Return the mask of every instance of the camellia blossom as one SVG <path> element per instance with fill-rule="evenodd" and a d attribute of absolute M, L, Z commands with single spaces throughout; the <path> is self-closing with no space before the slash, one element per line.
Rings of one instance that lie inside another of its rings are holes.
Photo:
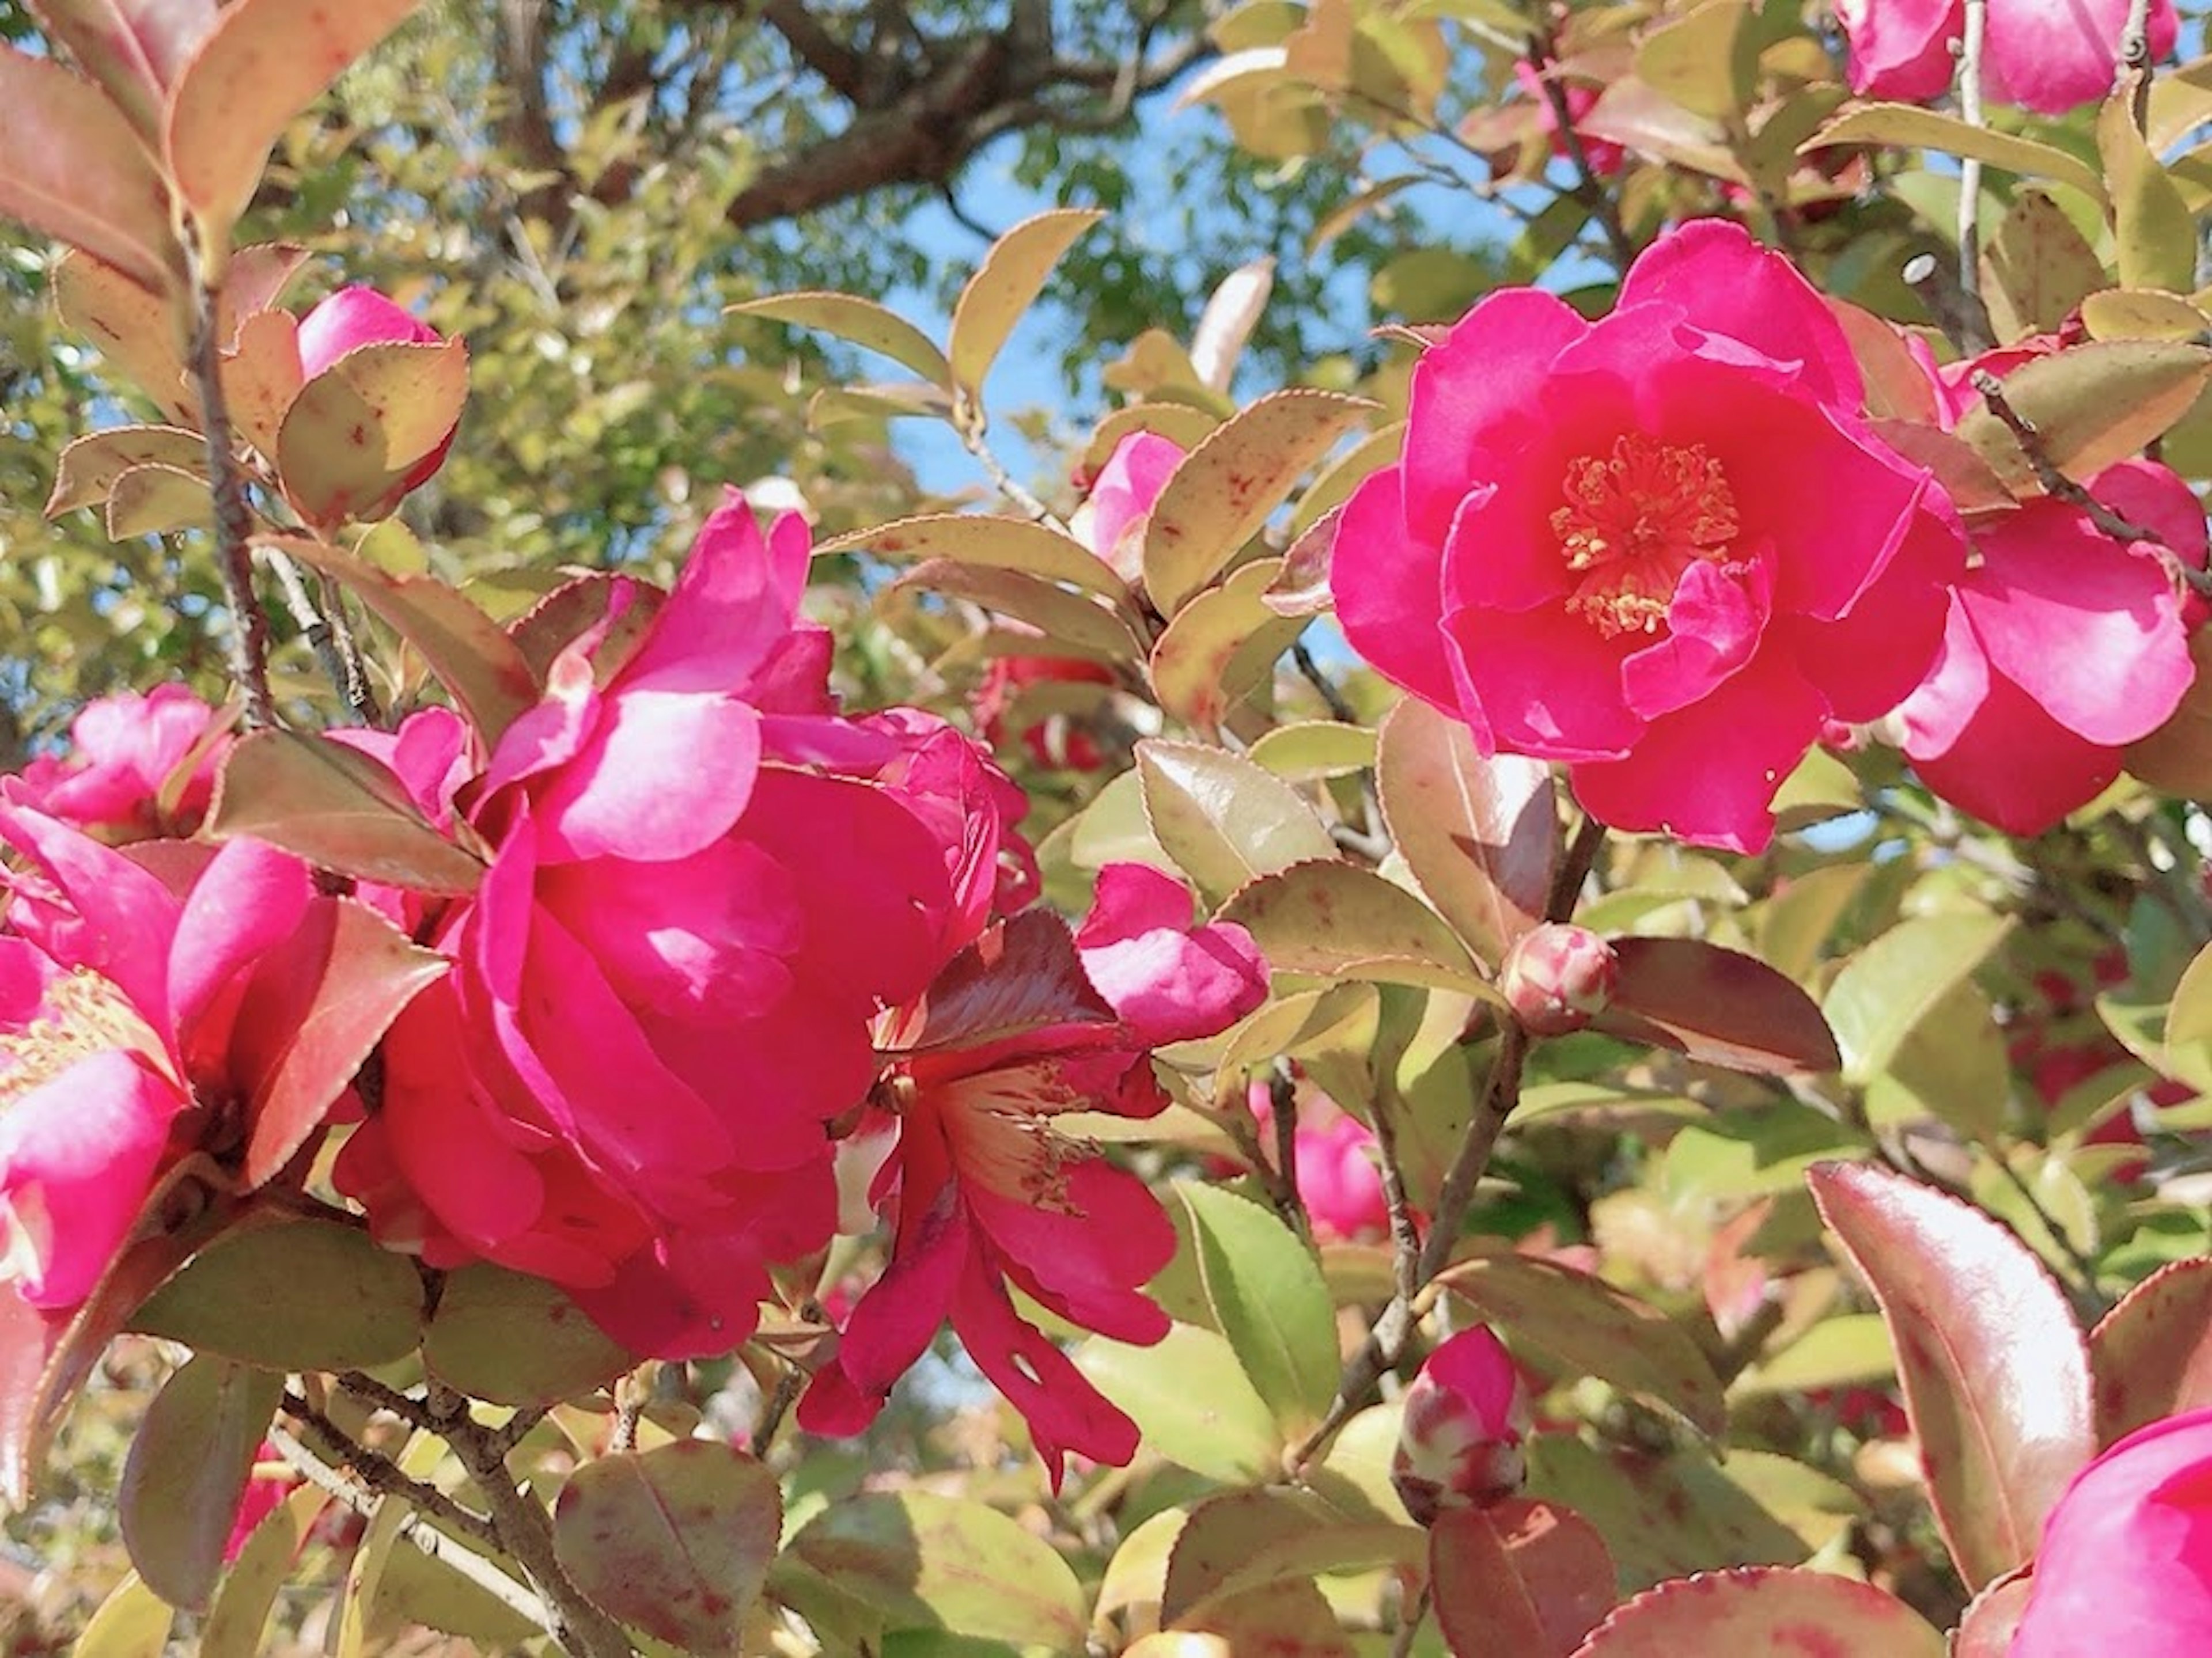
<path fill-rule="evenodd" d="M 1146 1118 L 1166 1105 L 1148 1056 L 1152 1047 L 1218 1032 L 1265 999 L 1267 973 L 1249 934 L 1231 924 L 1192 925 L 1190 895 L 1170 878 L 1137 865 L 1109 865 L 1091 914 L 1073 937 L 1054 916 L 1031 910 L 993 926 L 934 981 L 927 996 L 885 1019 L 879 1040 L 894 1063 L 878 1090 L 878 1104 L 896 1121 L 896 1140 L 875 1179 L 874 1201 L 893 1215 L 892 1260 L 845 1322 L 834 1362 L 817 1371 L 799 1407 L 800 1425 L 823 1434 L 859 1432 L 947 1318 L 981 1371 L 1023 1413 L 1057 1488 L 1067 1452 L 1122 1466 L 1139 1442 L 1134 1423 L 1096 1391 L 1060 1349 L 1015 1311 L 1010 1284 L 1067 1321 L 1119 1341 L 1147 1345 L 1165 1336 L 1170 1321 L 1142 1288 L 1174 1255 L 1174 1229 L 1145 1183 L 1054 1128 L 1054 1118 L 1079 1110 Z"/>
<path fill-rule="evenodd" d="M 1378 1242 L 1389 1236 L 1391 1218 L 1381 1175 L 1374 1132 L 1322 1094 L 1303 1099 L 1292 1134 L 1293 1175 L 1298 1194 L 1317 1241 Z M 1247 1107 L 1261 1127 L 1263 1144 L 1270 1144 L 1273 1112 L 1273 1093 L 1267 1082 L 1255 1078 L 1248 1088 Z"/>
<path fill-rule="evenodd" d="M 1406 1393 L 1400 1440 L 1393 1459 L 1391 1479 L 1410 1515 L 1418 1524 L 1429 1525 L 1447 1508 L 1486 1506 L 1516 1493 L 1527 1476 L 1523 1442 L 1533 1424 L 1526 1388 L 1510 1354 L 1487 1327 L 1477 1327 L 1451 1336 L 1431 1352 Z"/>
<path fill-rule="evenodd" d="M 1389 677 L 1467 722 L 1479 748 L 1566 762 L 1577 799 L 1602 822 L 1741 851 L 1759 850 L 1772 835 L 1771 798 L 1830 719 L 1868 721 L 1887 713 L 1920 682 L 1942 641 L 1946 584 L 1964 562 L 1955 515 L 1928 472 L 1898 459 L 1865 424 L 1861 378 L 1840 326 L 1796 270 L 1735 225 L 1711 220 L 1689 225 L 1646 250 L 1629 272 L 1613 313 L 1593 325 L 1548 293 L 1509 288 L 1484 300 L 1416 366 L 1402 462 L 1369 477 L 1346 504 L 1331 574 L 1340 621 L 1353 647 Z"/>
<path fill-rule="evenodd" d="M 2200 1409 L 2154 1423 L 2121 1439 L 2077 1474 L 2046 1518 L 2030 1582 L 2030 1596 L 2010 1645 L 2011 1658 L 2073 1658 L 2086 1653 L 2177 1654 L 2212 1650 L 2212 1410 Z"/>
<path fill-rule="evenodd" d="M 2113 88 L 2129 9 L 2128 0 L 1989 0 L 1983 54 L 1983 82 L 1986 96 L 2045 114 L 2059 115 L 2101 99 Z M 1965 35 L 1965 0 L 1838 0 L 1834 10 L 1850 43 L 1849 79 L 1853 90 L 1869 97 L 1917 102 L 1940 97 L 1955 80 L 1957 62 L 1952 45 Z M 2172 52 L 2179 30 L 2174 0 L 2153 0 L 2148 16 L 2148 39 L 2154 60 Z"/>
<path fill-rule="evenodd" d="M 114 845 L 155 837 L 185 837 L 195 832 L 204 817 L 229 737 L 215 728 L 216 711 L 186 687 L 168 683 L 143 695 L 124 691 L 88 702 L 71 723 L 70 750 L 61 756 L 36 756 L 19 775 L 0 780 L 0 799 L 30 806 Z"/>

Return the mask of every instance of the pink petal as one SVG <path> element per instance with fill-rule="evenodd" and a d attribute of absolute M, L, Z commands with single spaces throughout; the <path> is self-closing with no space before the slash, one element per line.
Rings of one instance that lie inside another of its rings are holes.
<path fill-rule="evenodd" d="M 1495 750 L 1547 758 L 1573 760 L 1610 758 L 1626 753 L 1640 739 L 1645 723 L 1627 707 L 1620 673 L 1626 641 L 1603 639 L 1594 627 L 1560 605 L 1516 614 L 1469 607 L 1447 616 L 1445 626 L 1472 710 L 1479 713 Z"/>
<path fill-rule="evenodd" d="M 44 903 L 16 906 L 14 926 L 58 962 L 90 969 L 120 988 L 151 1025 L 166 1035 L 174 1028 L 168 1014 L 168 954 L 181 908 L 161 881 L 130 859 L 43 814 L 20 807 L 0 805 L 0 838 L 32 859 L 58 890 L 66 910 Z"/>
<path fill-rule="evenodd" d="M 2128 0 L 1992 0 L 1987 21 L 1984 79 L 1990 97 L 2044 114 L 2062 115 L 2084 104 L 2100 101 L 2112 89 L 2121 39 L 2130 11 Z M 2163 58 L 2174 49 L 2179 21 L 2172 0 L 2154 0 L 2148 15 L 2148 42 L 2153 60 Z"/>
<path fill-rule="evenodd" d="M 299 859 L 249 837 L 225 842 L 191 889 L 169 950 L 169 984 L 172 1013 L 179 1033 L 189 1033 L 225 985 L 255 958 L 279 944 L 297 928 L 315 897 L 311 872 Z"/>
<path fill-rule="evenodd" d="M 1901 747 L 1917 762 L 1942 755 L 1958 741 L 1990 693 L 1992 677 L 1985 651 L 1955 590 L 1949 599 L 1941 651 L 1923 682 L 1895 709 L 1905 734 Z"/>
<path fill-rule="evenodd" d="M 1850 42 L 1850 82 L 1853 90 L 1867 97 L 1917 102 L 1939 98 L 1951 85 L 1957 70 L 1949 43 L 1964 38 L 1964 0 L 1838 0 L 1835 11 Z"/>
<path fill-rule="evenodd" d="M 1165 1336 L 1170 1321 L 1143 1289 L 1174 1258 L 1176 1233 L 1159 1201 L 1140 1179 L 1098 1157 L 1073 1160 L 1060 1171 L 1060 1185 L 1049 1206 L 998 1192 L 979 1183 L 963 1186 L 972 1217 L 1003 1260 L 1007 1275 L 1038 1301 L 1075 1325 L 1121 1341 L 1146 1345 Z"/>
<path fill-rule="evenodd" d="M 1356 489 L 1343 509 L 1332 557 L 1329 579 L 1340 624 L 1354 649 L 1387 677 L 1447 709 L 1456 701 L 1437 618 L 1442 591 L 1443 548 L 1415 541 L 1403 520 L 1403 469 L 1393 466 L 1372 474 Z"/>
<path fill-rule="evenodd" d="M 1700 701 L 1752 658 L 1766 623 L 1771 600 L 1771 579 L 1767 564 L 1757 563 L 1741 576 L 1731 575 L 1710 561 L 1698 560 L 1685 571 L 1669 607 L 1666 635 L 1658 642 L 1632 653 L 1620 665 L 1621 682 L 1629 708 L 1647 720 Z"/>
<path fill-rule="evenodd" d="M 779 520 L 775 542 L 763 536 L 741 492 L 726 489 L 723 503 L 708 518 L 647 640 L 609 689 L 618 696 L 641 690 L 713 697 L 735 692 L 792 629 L 808 561 L 804 520 L 788 514 Z"/>
<path fill-rule="evenodd" d="M 1127 580 L 1135 581 L 1141 574 L 1140 547 L 1123 544 L 1150 512 L 1170 478 L 1186 456 L 1177 444 L 1155 433 L 1138 431 L 1122 438 L 1097 475 L 1086 498 L 1070 522 L 1071 533 Z"/>
<path fill-rule="evenodd" d="M 2070 811 L 2089 802 L 2118 775 L 2124 757 L 2121 749 L 2096 745 L 2057 723 L 2037 701 L 2010 681 L 1992 671 L 1986 692 L 1954 740 L 1939 755 L 1913 760 L 1914 769 L 1930 790 L 1961 809 L 2011 834 L 2029 836 L 2054 827 Z"/>
<path fill-rule="evenodd" d="M 1827 698 L 1834 718 L 1854 723 L 1878 720 L 1907 697 L 1935 667 L 1952 601 L 1953 586 L 1963 574 L 1964 546 L 1954 525 L 1936 512 L 1916 513 L 1902 547 L 1879 576 L 1853 600 L 1850 611 L 1832 621 L 1812 616 L 1778 616 L 1770 627 L 1769 638 Z"/>
<path fill-rule="evenodd" d="M 758 714 L 746 703 L 702 692 L 635 689 L 611 695 L 603 704 L 604 716 L 581 752 L 543 783 L 534 803 L 547 857 L 556 859 L 610 855 L 646 861 L 664 861 L 690 856 L 726 833 L 746 808 L 758 768 L 761 742 Z"/>

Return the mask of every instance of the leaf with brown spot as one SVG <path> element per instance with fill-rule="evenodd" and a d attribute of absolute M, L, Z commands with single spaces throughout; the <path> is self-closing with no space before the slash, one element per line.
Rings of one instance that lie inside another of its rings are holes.
<path fill-rule="evenodd" d="M 1305 629 L 1304 616 L 1285 617 L 1269 601 L 1269 592 L 1280 571 L 1282 562 L 1266 558 L 1240 568 L 1220 585 L 1197 596 L 1176 616 L 1153 647 L 1149 667 L 1156 699 L 1163 711 L 1192 726 L 1208 731 L 1216 729 L 1225 714 L 1268 679 L 1277 660 Z"/>
<path fill-rule="evenodd" d="M 1637 1596 L 1607 1618 L 1576 1650 L 1575 1658 L 1684 1658 L 1690 1654 L 1755 1653 L 1764 1658 L 1945 1658 L 1944 1638 L 1907 1605 L 1873 1585 L 1808 1569 L 1748 1567 L 1667 1582 Z"/>
<path fill-rule="evenodd" d="M 1272 969 L 1282 971 L 1449 989 L 1496 1001 L 1498 995 L 1451 928 L 1419 897 L 1371 871 L 1342 861 L 1304 862 L 1253 881 L 1224 907 L 1219 919 L 1238 922 L 1250 930 Z"/>
<path fill-rule="evenodd" d="M 168 534 L 183 529 L 208 527 L 213 520 L 212 494 L 205 477 L 197 471 L 163 464 L 148 464 L 130 467 L 118 477 L 109 492 L 105 516 L 106 529 L 110 541 L 121 541 L 139 536 Z"/>
<path fill-rule="evenodd" d="M 168 190 L 121 111 L 101 91 L 49 58 L 34 58 L 12 46 L 0 45 L 0 215 L 90 253 L 143 289 L 159 295 L 173 284 L 181 260 L 169 222 Z"/>
<path fill-rule="evenodd" d="M 1116 574 L 1088 548 L 1070 537 L 1030 519 L 987 514 L 939 513 L 908 518 L 824 539 L 814 550 L 817 557 L 840 552 L 860 552 L 892 562 L 910 563 L 933 559 L 1022 572 L 1071 586 L 1120 601 L 1126 596 L 1126 586 Z"/>
<path fill-rule="evenodd" d="M 2098 1441 L 2104 1447 L 2162 1418 L 2212 1406 L 2212 1259 L 2196 1258 L 2169 1262 L 2130 1291 L 2094 1328 L 2089 1337 L 2090 1363 L 2095 1388 Z"/>
<path fill-rule="evenodd" d="M 298 347 L 298 321 L 289 313 L 264 309 L 244 318 L 231 349 L 223 354 L 221 373 L 226 398 L 235 428 L 266 457 L 275 457 L 279 452 L 283 421 L 304 385 Z"/>
<path fill-rule="evenodd" d="M 1438 1517 L 1430 1534 L 1429 1578 L 1435 1615 L 1455 1658 L 1565 1658 L 1616 1602 L 1614 1565 L 1601 1536 L 1583 1517 L 1555 1504 L 1516 1498 L 1487 1508 L 1449 1509 Z"/>
<path fill-rule="evenodd" d="M 206 459 L 206 440 L 197 432 L 162 425 L 130 425 L 92 433 L 70 441 L 60 453 L 54 487 L 44 510 L 49 518 L 106 501 L 120 477 L 133 468 L 156 465 L 189 473 Z"/>
<path fill-rule="evenodd" d="M 81 251 L 68 254 L 54 270 L 53 286 L 58 312 L 68 327 L 92 343 L 111 366 L 151 398 L 164 419 L 185 424 L 197 424 L 198 401 L 188 386 L 182 332 L 167 302 L 136 284 L 127 275 Z"/>
<path fill-rule="evenodd" d="M 389 512 L 392 499 L 412 470 L 437 447 L 459 421 L 468 388 L 468 355 L 462 340 L 432 343 L 382 341 L 353 349 L 301 387 L 283 415 L 275 453 L 286 497 L 309 523 L 328 528 L 354 516 Z"/>

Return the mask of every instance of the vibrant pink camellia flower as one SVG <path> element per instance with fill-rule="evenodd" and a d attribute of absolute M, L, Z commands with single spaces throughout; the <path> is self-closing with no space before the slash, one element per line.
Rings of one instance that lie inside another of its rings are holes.
<path fill-rule="evenodd" d="M 1989 97 L 2045 114 L 2060 114 L 2103 98 L 2113 86 L 2129 7 L 2125 0 L 1989 0 L 1984 53 L 1984 88 Z M 1957 75 L 1952 43 L 1965 38 L 1964 0 L 1839 0 L 1835 9 L 1850 45 L 1849 75 L 1853 90 L 1869 97 L 1915 102 L 1940 97 Z M 2153 0 L 2148 16 L 2148 39 L 2154 59 L 2173 51 L 2179 22 L 2172 0 Z"/>
<path fill-rule="evenodd" d="M 2031 1594 L 2009 1648 L 2011 1658 L 2075 1658 L 2091 1653 L 2182 1654 L 2212 1650 L 2212 1410 L 2198 1410 L 2156 1422 L 2123 1438 L 2080 1473 L 2046 1519 L 2031 1580 Z"/>
<path fill-rule="evenodd" d="M 1139 1444 L 1135 1424 L 1094 1390 L 1061 1351 L 1014 1311 L 1009 1283 L 1073 1323 L 1123 1342 L 1150 1343 L 1166 1334 L 1168 1318 L 1141 1291 L 1174 1254 L 1174 1230 L 1145 1184 L 1052 1128 L 1054 1117 L 1084 1109 L 1147 1117 L 1166 1103 L 1148 1060 L 1150 1047 L 1218 1031 L 1265 999 L 1267 973 L 1248 934 L 1230 925 L 1193 926 L 1188 892 L 1154 871 L 1109 865 L 1091 915 L 1073 938 L 1056 918 L 1031 911 L 994 926 L 938 977 L 925 997 L 884 1020 L 879 1040 L 894 1062 L 877 1096 L 896 1120 L 896 1142 L 875 1179 L 875 1199 L 895 1215 L 891 1263 L 847 1321 L 835 1362 L 818 1372 L 800 1406 L 800 1424 L 825 1434 L 860 1431 L 947 1317 L 979 1368 L 1024 1414 L 1057 1487 L 1066 1452 L 1126 1465 Z"/>
<path fill-rule="evenodd" d="M 1883 715 L 1920 681 L 1942 639 L 1944 587 L 1964 560 L 1954 518 L 1926 471 L 1899 461 L 1864 423 L 1862 383 L 1841 328 L 1796 270 L 1734 225 L 1706 220 L 1682 228 L 1638 258 L 1613 314 L 1593 325 L 1547 293 L 1508 288 L 1481 301 L 1415 368 L 1403 462 L 1368 477 L 1345 507 L 1331 572 L 1340 617 L 1352 644 L 1384 674 L 1468 723 L 1479 748 L 1565 761 L 1583 806 L 1607 823 L 1754 851 L 1772 834 L 1771 797 L 1831 717 L 1863 721 Z"/>
<path fill-rule="evenodd" d="M 304 864 L 256 841 L 235 840 L 217 849 L 173 842 L 148 843 L 146 861 L 121 853 L 36 811 L 0 805 L 0 837 L 23 859 L 21 868 L 4 873 L 7 930 L 0 935 L 0 1228 L 14 1291 L 32 1307 L 52 1311 L 81 1303 L 116 1254 L 172 1154 L 207 1145 L 234 1158 L 244 1146 L 246 1184 L 267 1179 L 307 1142 L 398 1009 L 441 964 L 408 948 L 363 910 L 317 893 Z M 380 950 L 392 973 L 346 984 L 346 1006 L 303 1040 L 326 981 Z"/>
<path fill-rule="evenodd" d="M 311 381 L 353 351 L 374 343 L 439 343 L 441 337 L 434 329 L 373 288 L 353 284 L 334 293 L 315 306 L 301 320 L 296 339 L 303 378 Z M 428 480 L 441 467 L 453 441 L 457 427 L 409 471 L 400 486 L 387 501 L 362 508 L 356 515 L 366 519 L 390 515 L 401 497 Z"/>
<path fill-rule="evenodd" d="M 971 699 L 970 708 L 980 736 L 994 748 L 1018 738 L 1039 767 L 1085 772 L 1099 770 L 1106 764 L 1106 755 L 1090 730 L 1063 715 L 1030 719 L 1018 725 L 1012 716 L 1018 694 L 1032 686 L 1061 684 L 1113 686 L 1115 676 L 1105 665 L 1085 659 L 1043 656 L 994 657 Z"/>
<path fill-rule="evenodd" d="M 199 828 L 229 738 L 211 730 L 216 711 L 185 686 L 170 684 L 144 695 L 128 691 L 99 698 L 83 708 L 71 725 L 71 750 L 64 756 L 35 758 L 20 775 L 0 780 L 0 799 L 32 807 L 114 845 L 161 836 L 185 837 Z"/>
<path fill-rule="evenodd" d="M 1431 1525 L 1439 1511 L 1454 1507 L 1485 1506 L 1515 1494 L 1527 1474 L 1522 1443 L 1532 1424 L 1526 1388 L 1508 1351 L 1486 1327 L 1477 1327 L 1449 1338 L 1431 1354 L 1406 1394 L 1401 1437 L 1392 1464 L 1391 1479 L 1411 1517 L 1419 1525 Z"/>
<path fill-rule="evenodd" d="M 226 1565 L 235 1560 L 261 1522 L 283 1505 L 289 1495 L 301 1484 L 301 1477 L 285 1464 L 276 1447 L 264 1440 L 258 1449 L 256 1464 L 241 1494 L 222 1558 Z"/>

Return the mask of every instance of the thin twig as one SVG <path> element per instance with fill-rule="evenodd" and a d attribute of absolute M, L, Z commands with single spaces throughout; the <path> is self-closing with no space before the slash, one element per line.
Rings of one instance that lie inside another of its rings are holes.
<path fill-rule="evenodd" d="M 1341 723 L 1357 725 L 1358 721 L 1357 712 L 1314 659 L 1302 635 L 1291 647 L 1293 663 L 1298 672 L 1316 692 L 1334 720 Z"/>
<path fill-rule="evenodd" d="M 1553 922 L 1569 921 L 1579 901 L 1583 889 L 1602 848 L 1608 827 L 1595 817 L 1585 816 L 1558 868 L 1547 901 L 1546 917 Z"/>
<path fill-rule="evenodd" d="M 2147 543 L 2163 548 L 2164 540 L 2158 531 L 2125 519 L 2093 496 L 2086 488 L 2060 470 L 2045 451 L 2038 429 L 2008 401 L 1997 375 L 1984 368 L 1974 372 L 1971 382 L 1990 411 L 2015 438 L 2045 493 L 2079 508 L 2100 531 L 2124 544 Z M 2169 568 L 2194 585 L 2207 579 L 2205 574 L 2186 567 L 2167 550 Z"/>
<path fill-rule="evenodd" d="M 221 372 L 219 295 L 206 282 L 198 237 L 183 238 L 192 307 L 191 366 L 201 412 L 212 502 L 217 571 L 233 622 L 228 651 L 230 674 L 243 698 L 247 724 L 264 727 L 276 724 L 268 678 L 269 625 L 253 591 L 252 549 L 252 519 L 236 456 Z"/>
<path fill-rule="evenodd" d="M 419 1512 L 401 1523 L 398 1536 L 428 1558 L 439 1561 L 538 1627 L 551 1631 L 550 1618 L 540 1599 L 482 1556 L 431 1525 Z M 266 1436 L 289 1467 L 356 1514 L 368 1518 L 386 1496 L 322 1459 L 281 1425 L 271 1424 Z M 410 1500 L 403 1491 L 389 1494 L 398 1501 Z"/>
<path fill-rule="evenodd" d="M 1625 273 L 1635 257 L 1635 249 L 1620 218 L 1618 204 L 1596 173 L 1571 111 L 1564 86 L 1559 81 L 1556 38 L 1547 23 L 1533 40 L 1528 58 L 1553 117 L 1555 131 L 1566 152 L 1577 179 L 1571 193 L 1588 208 L 1599 224 L 1617 271 Z"/>
<path fill-rule="evenodd" d="M 423 1512 L 441 1521 L 462 1535 L 490 1549 L 501 1548 L 501 1540 L 487 1519 L 468 1510 L 443 1492 L 402 1471 L 389 1457 L 355 1440 L 301 1395 L 287 1391 L 283 1399 L 283 1412 L 294 1418 L 322 1454 L 356 1475 L 374 1492 L 397 1494 Z"/>
<path fill-rule="evenodd" d="M 1275 1206 L 1285 1222 L 1304 1235 L 1311 1230 L 1302 1193 L 1297 1184 L 1295 1154 L 1297 1115 L 1295 1081 L 1288 1061 L 1278 1058 L 1269 1081 L 1271 1125 L 1274 1140 L 1273 1169 L 1278 1179 L 1270 1185 Z"/>
<path fill-rule="evenodd" d="M 1959 246 L 1959 278 L 1961 293 L 1969 302 L 1969 316 L 1986 319 L 1980 292 L 1978 213 L 1982 162 L 1972 156 L 1961 159 L 1957 226 Z M 1963 37 L 1958 46 L 1957 91 L 1961 120 L 1972 128 L 1984 125 L 1981 68 L 1988 19 L 1987 0 L 1965 0 Z M 1986 349 L 1993 342 L 1984 324 L 1974 350 Z"/>
<path fill-rule="evenodd" d="M 789 1411 L 797 1400 L 806 1378 L 796 1366 L 787 1367 L 775 1388 L 764 1403 L 762 1417 L 751 1436 L 750 1449 L 755 1457 L 765 1456 Z"/>
<path fill-rule="evenodd" d="M 1033 520 L 1065 534 L 1068 526 L 1032 492 L 1014 478 L 989 447 L 983 436 L 983 422 L 980 410 L 963 409 L 953 422 L 964 446 L 981 465 L 994 487 Z"/>
<path fill-rule="evenodd" d="M 1411 1606 L 1401 1612 L 1399 1626 L 1394 1637 L 1390 1658 L 1409 1658 L 1419 1631 L 1425 1620 L 1431 1607 L 1432 1584 L 1425 1580 L 1417 1593 Z"/>
<path fill-rule="evenodd" d="M 362 1371 L 348 1371 L 336 1377 L 339 1388 L 371 1406 L 392 1415 L 424 1431 L 436 1431 L 424 1401 L 393 1388 L 376 1378 Z"/>

